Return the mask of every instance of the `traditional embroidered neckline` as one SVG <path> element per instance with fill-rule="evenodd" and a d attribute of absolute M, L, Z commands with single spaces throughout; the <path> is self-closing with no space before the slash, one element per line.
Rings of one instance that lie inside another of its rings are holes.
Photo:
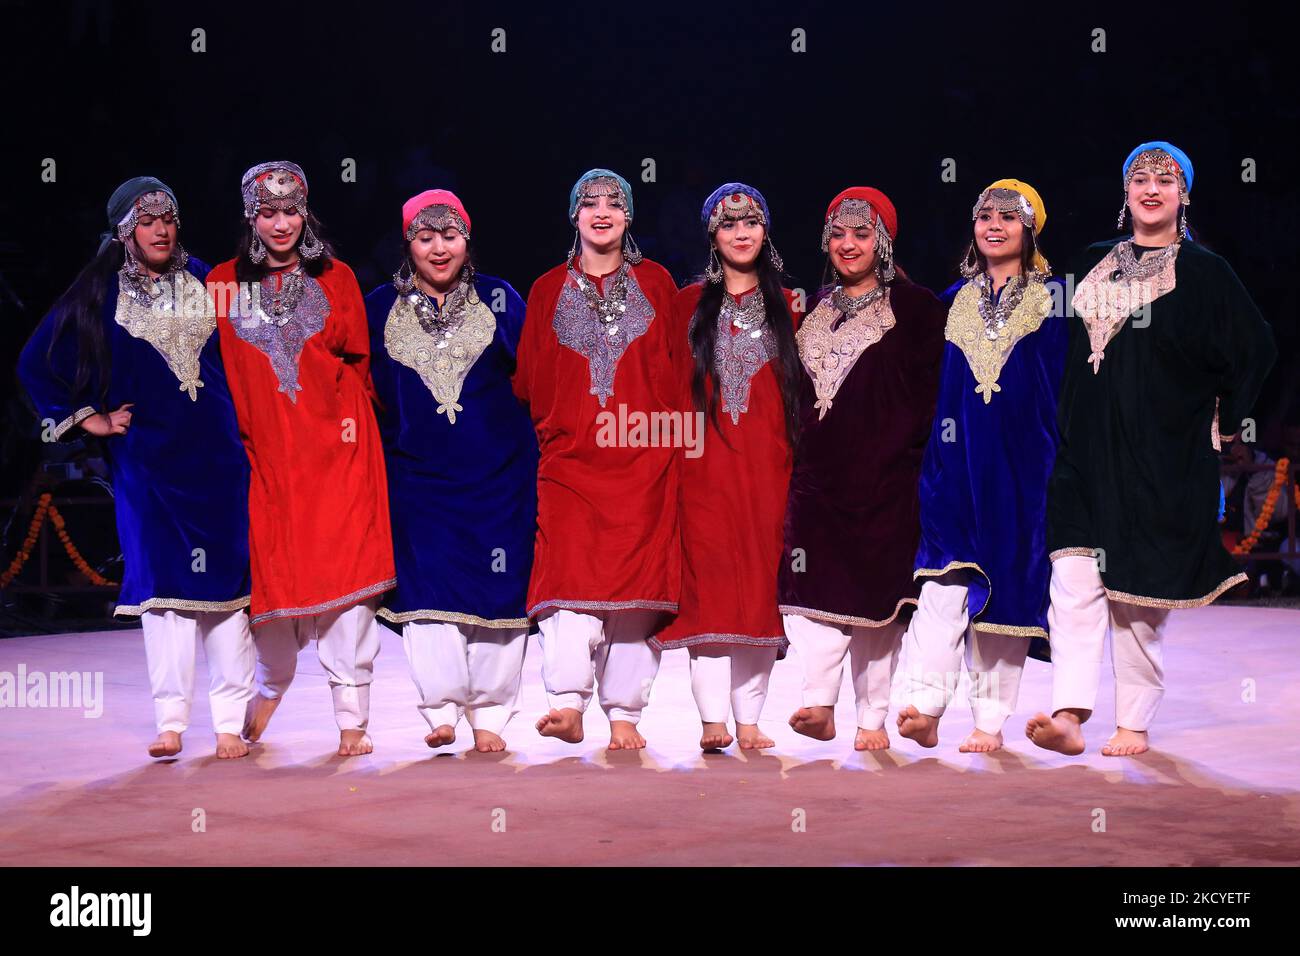
<path fill-rule="evenodd" d="M 843 313 L 835 306 L 833 297 L 825 299 L 806 317 L 796 337 L 801 358 L 814 383 L 819 420 L 830 410 L 834 397 L 861 355 L 872 345 L 880 341 L 886 332 L 897 324 L 888 297 L 883 291 L 873 296 L 874 290 L 871 299 L 845 318 L 838 328 L 833 327 Z"/>
<path fill-rule="evenodd" d="M 722 409 L 738 426 L 742 414 L 748 411 L 752 378 L 777 352 L 776 336 L 766 318 L 764 298 L 761 289 L 757 287 L 742 295 L 739 303 L 727 292 L 717 317 L 714 350 L 714 364 Z M 690 330 L 696 325 L 697 314 L 692 316 Z"/>
<path fill-rule="evenodd" d="M 1116 244 L 1093 268 L 1078 286 L 1072 301 L 1073 308 L 1083 321 L 1088 332 L 1091 350 L 1088 360 L 1097 375 L 1106 348 L 1129 316 L 1147 306 L 1176 287 L 1176 262 L 1180 244 L 1175 243 L 1156 254 L 1148 254 L 1139 261 L 1134 256 L 1131 239 Z"/>
<path fill-rule="evenodd" d="M 571 274 L 567 277 L 558 301 L 552 323 L 559 343 L 587 357 L 591 383 L 589 393 L 597 396 L 602 408 L 614 391 L 613 384 L 618 362 L 630 344 L 646 332 L 654 318 L 654 311 L 641 289 L 634 274 L 629 268 L 625 273 L 625 285 L 621 310 L 614 319 L 608 311 L 598 313 L 599 305 L 593 305 Z M 610 301 L 614 294 L 612 290 L 603 300 Z"/>
<path fill-rule="evenodd" d="M 415 371 L 438 403 L 437 413 L 446 415 L 449 423 L 455 425 L 457 413 L 464 410 L 459 400 L 464 381 L 472 367 L 493 339 L 496 327 L 495 315 L 471 288 L 456 323 L 431 332 L 421 322 L 419 294 L 413 292 L 398 296 L 389 312 L 384 329 L 384 345 L 389 356 L 398 363 Z"/>
<path fill-rule="evenodd" d="M 317 280 L 296 269 L 288 273 L 273 273 L 263 278 L 258 287 L 259 298 L 252 315 L 247 318 L 232 316 L 232 324 L 237 336 L 263 352 L 271 363 L 278 382 L 278 391 L 284 392 L 295 405 L 301 386 L 298 381 L 300 356 L 306 341 L 322 330 L 330 308 L 328 298 Z M 269 314 L 262 306 L 268 301 L 273 311 Z M 287 281 L 295 287 L 287 290 L 282 285 Z"/>
<path fill-rule="evenodd" d="M 991 402 L 992 394 L 1001 390 L 997 380 L 1017 341 L 1039 328 L 1051 309 L 1051 294 L 1041 279 L 1016 276 L 1011 278 L 1003 289 L 996 307 L 992 302 L 992 285 L 987 273 L 981 273 L 959 290 L 950 309 L 945 329 L 945 337 L 962 351 L 977 382 L 976 390 L 986 404 Z"/>
<path fill-rule="evenodd" d="M 169 273 L 147 288 L 136 282 L 119 282 L 119 294 L 114 316 L 116 323 L 134 337 L 148 342 L 163 358 L 180 383 L 180 390 L 188 393 L 192 401 L 197 401 L 197 389 L 205 385 L 200 378 L 200 354 L 216 326 L 215 307 L 202 281 L 186 270 L 177 270 Z"/>

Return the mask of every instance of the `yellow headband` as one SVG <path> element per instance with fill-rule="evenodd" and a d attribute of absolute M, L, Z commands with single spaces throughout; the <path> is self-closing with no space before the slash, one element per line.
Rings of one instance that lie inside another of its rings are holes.
<path fill-rule="evenodd" d="M 1019 180 L 1007 178 L 998 180 L 986 187 L 981 196 L 996 188 L 1013 190 L 1025 198 L 1034 212 L 1034 225 L 1033 232 L 1035 236 L 1040 234 L 1045 225 L 1047 217 L 1046 209 L 1038 192 L 1031 186 Z M 1033 264 L 1035 269 L 1042 272 L 1047 272 L 1049 268 L 1047 261 L 1040 251 L 1036 247 L 1033 258 Z"/>

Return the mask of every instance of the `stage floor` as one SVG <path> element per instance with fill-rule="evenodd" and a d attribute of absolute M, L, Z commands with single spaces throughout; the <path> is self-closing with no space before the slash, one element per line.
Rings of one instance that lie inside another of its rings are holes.
<path fill-rule="evenodd" d="M 1113 727 L 1113 693 L 1107 678 L 1083 758 L 1065 758 L 1036 749 L 1022 734 L 1026 718 L 1049 703 L 1050 667 L 1030 660 L 1004 752 L 964 756 L 955 749 L 972 724 L 962 695 L 944 718 L 939 749 L 926 751 L 898 737 L 890 714 L 892 749 L 875 756 L 853 752 L 854 706 L 847 680 L 836 714 L 841 736 L 825 744 L 795 735 L 785 721 L 799 702 L 800 669 L 795 651 L 775 669 L 761 727 L 778 742 L 770 752 L 701 755 L 685 652 L 666 653 L 642 726 L 650 747 L 642 753 L 606 753 L 608 723 L 596 705 L 586 714 L 586 741 L 576 747 L 538 736 L 532 723 L 545 707 L 538 647 L 529 644 L 521 712 L 507 729 L 507 754 L 467 753 L 473 739 L 465 724 L 449 753 L 426 749 L 400 639 L 385 628 L 372 699 L 372 756 L 339 759 L 328 690 L 313 646 L 303 650 L 297 681 L 249 758 L 221 762 L 214 757 L 206 695 L 200 697 L 179 758 L 153 762 L 144 751 L 154 732 L 143 650 L 138 630 L 0 639 L 0 672 L 103 671 L 103 715 L 87 719 L 80 708 L 0 708 L 0 864 L 9 865 L 1016 865 L 1296 865 L 1300 853 L 1300 610 L 1214 607 L 1172 614 L 1167 640 L 1165 701 L 1152 735 L 1153 751 L 1139 758 L 1104 758 L 1097 751 Z M 202 661 L 196 686 L 207 687 Z"/>

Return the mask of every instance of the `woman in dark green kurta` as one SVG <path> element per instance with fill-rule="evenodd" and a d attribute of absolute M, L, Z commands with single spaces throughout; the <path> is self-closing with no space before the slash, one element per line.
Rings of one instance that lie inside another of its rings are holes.
<path fill-rule="evenodd" d="M 1136 148 L 1125 163 L 1126 211 L 1133 216 L 1134 237 L 1090 246 L 1074 270 L 1078 283 L 1059 410 L 1061 442 L 1048 493 L 1048 542 L 1053 562 L 1049 624 L 1054 671 L 1052 717 L 1037 715 L 1026 732 L 1038 745 L 1072 754 L 1083 751 L 1081 726 L 1093 709 L 1107 624 L 1112 628 L 1118 730 L 1101 752 L 1109 756 L 1145 752 L 1147 730 L 1163 693 L 1160 640 L 1169 609 L 1203 606 L 1245 578 L 1222 546 L 1217 525 L 1219 435 L 1239 430 L 1276 355 L 1272 332 L 1227 262 L 1187 238 L 1185 216 L 1193 170 L 1187 156 L 1171 144 L 1155 141 Z"/>

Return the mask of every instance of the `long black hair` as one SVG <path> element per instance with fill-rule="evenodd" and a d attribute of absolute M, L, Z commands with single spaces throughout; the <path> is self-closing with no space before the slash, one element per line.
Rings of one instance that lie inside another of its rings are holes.
<path fill-rule="evenodd" d="M 763 295 L 767 321 L 776 339 L 778 353 L 773 363 L 782 397 L 787 439 L 792 448 L 797 441 L 799 418 L 799 401 L 800 361 L 794 336 L 793 319 L 784 294 L 779 271 L 771 263 L 765 248 L 758 256 L 758 285 Z M 695 311 L 694 322 L 688 336 L 693 358 L 691 393 L 696 410 L 705 412 L 719 434 L 726 440 L 719 424 L 718 371 L 715 366 L 715 347 L 717 339 L 717 319 L 726 293 L 725 282 L 712 283 L 702 278 L 703 290 Z M 710 377 L 714 384 L 711 394 L 705 384 Z"/>
<path fill-rule="evenodd" d="M 255 225 L 245 216 L 237 249 L 235 267 L 237 281 L 243 283 L 259 282 L 272 271 L 264 259 L 261 263 L 254 263 L 249 256 L 255 236 Z M 294 249 L 299 249 L 308 228 L 323 245 L 323 251 L 317 258 L 312 259 L 299 255 L 303 271 L 313 278 L 319 278 L 328 267 L 335 254 L 334 248 L 325 237 L 321 223 L 307 207 L 301 210 L 304 225 Z"/>
<path fill-rule="evenodd" d="M 125 249 L 121 242 L 115 239 L 93 257 L 54 304 L 52 310 L 57 316 L 47 353 L 47 361 L 51 359 L 56 346 L 64 334 L 74 334 L 77 345 L 77 366 L 74 381 L 66 383 L 75 395 L 79 395 L 89 386 L 92 376 L 97 380 L 99 405 L 106 405 L 110 382 L 111 366 L 101 311 L 107 296 L 114 285 L 125 260 Z"/>

